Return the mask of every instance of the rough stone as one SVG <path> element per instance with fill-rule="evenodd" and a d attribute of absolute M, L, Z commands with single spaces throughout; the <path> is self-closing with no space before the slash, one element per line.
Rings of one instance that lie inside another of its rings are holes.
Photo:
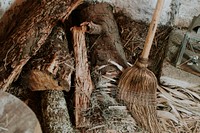
<path fill-rule="evenodd" d="M 187 72 L 177 68 L 170 64 L 169 62 L 165 61 L 164 61 L 162 69 L 162 71 L 160 79 L 161 84 L 166 85 L 178 86 L 184 88 L 196 88 L 200 89 L 200 77 Z"/>
<path fill-rule="evenodd" d="M 177 15 L 176 15 L 174 24 L 178 26 L 184 27 L 188 27 L 190 23 L 191 23 L 194 16 L 198 16 L 200 12 L 200 1 L 198 0 L 174 0 L 179 2 L 179 11 L 177 13 Z"/>
<path fill-rule="evenodd" d="M 174 62 L 176 57 L 176 53 L 177 53 L 180 46 L 181 42 L 183 39 L 184 35 L 186 32 L 187 31 L 179 30 L 173 30 L 170 34 L 168 45 L 167 54 L 167 58 L 170 62 Z"/>
<path fill-rule="evenodd" d="M 161 83 L 165 85 L 170 85 L 179 86 L 185 88 L 197 87 L 200 88 L 200 77 L 175 67 L 175 61 L 177 57 L 177 53 L 184 37 L 184 34 L 188 31 L 184 30 L 182 30 L 174 29 L 170 34 L 168 45 L 168 47 L 166 57 L 163 64 L 160 80 Z M 194 38 L 189 40 L 190 44 L 193 44 L 193 47 L 195 43 L 198 42 L 198 38 L 200 41 L 200 37 L 197 36 L 197 33 L 193 32 L 190 32 L 190 38 Z"/>

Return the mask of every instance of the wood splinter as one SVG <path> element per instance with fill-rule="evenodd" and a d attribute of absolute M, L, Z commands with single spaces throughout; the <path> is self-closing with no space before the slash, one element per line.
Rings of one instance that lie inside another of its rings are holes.
<path fill-rule="evenodd" d="M 74 51 L 76 68 L 75 81 L 75 120 L 76 126 L 77 128 L 84 127 L 88 127 L 89 125 L 89 121 L 84 115 L 84 111 L 87 111 L 89 106 L 90 96 L 94 87 L 91 78 L 90 73 L 87 56 L 87 51 L 85 39 L 86 26 L 82 26 L 80 27 L 74 27 L 71 29 L 73 34 L 74 46 Z"/>

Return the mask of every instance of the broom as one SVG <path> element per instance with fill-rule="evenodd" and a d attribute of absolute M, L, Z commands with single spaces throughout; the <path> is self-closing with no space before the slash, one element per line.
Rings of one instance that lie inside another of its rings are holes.
<path fill-rule="evenodd" d="M 119 99 L 123 100 L 125 103 L 138 124 L 146 130 L 152 133 L 159 133 L 160 131 L 157 119 L 156 106 L 156 101 L 157 83 L 157 79 L 153 72 L 152 72 L 147 68 L 148 64 L 148 59 L 153 40 L 157 28 L 158 20 L 160 16 L 161 10 L 164 3 L 164 0 L 158 0 L 149 29 L 148 33 L 141 56 L 140 56 L 132 67 L 126 69 L 122 74 L 120 78 L 118 86 L 119 88 Z"/>

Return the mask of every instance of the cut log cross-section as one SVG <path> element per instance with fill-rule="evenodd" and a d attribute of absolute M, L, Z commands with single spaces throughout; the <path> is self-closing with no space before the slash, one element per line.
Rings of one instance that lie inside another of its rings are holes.
<path fill-rule="evenodd" d="M 24 71 L 22 74 L 23 80 L 25 83 L 25 85 L 29 87 L 32 91 L 45 90 L 62 90 L 69 91 L 69 89 L 71 85 L 71 75 L 74 69 L 74 63 L 70 53 L 69 54 L 68 43 L 66 37 L 66 35 L 64 29 L 60 26 L 55 26 L 52 32 L 47 39 L 45 43 L 40 49 L 35 56 L 33 56 L 24 69 Z"/>
<path fill-rule="evenodd" d="M 38 120 L 33 111 L 24 103 L 21 100 L 14 96 L 8 93 L 0 91 L 0 108 L 1 106 L 0 115 L 0 132 L 3 133 L 23 133 L 27 132 L 32 133 L 42 133 L 39 121 Z"/>
<path fill-rule="evenodd" d="M 69 15 L 72 11 L 74 9 L 84 1 L 82 0 L 71 0 L 67 1 L 63 0 L 44 0 L 46 1 L 40 3 L 38 1 L 34 1 L 39 3 L 38 4 L 32 4 L 35 6 L 31 6 L 32 10 L 29 12 L 27 12 L 26 19 L 21 18 L 23 19 L 19 22 L 20 24 L 16 28 L 12 34 L 3 42 L 1 42 L 0 63 L 0 88 L 4 90 L 5 91 L 10 84 L 15 80 L 21 71 L 23 66 L 24 66 L 31 57 L 32 56 L 36 54 L 36 53 L 39 49 L 44 43 L 48 36 L 51 32 L 52 28 L 56 25 L 56 23 L 60 20 L 64 21 Z"/>
<path fill-rule="evenodd" d="M 89 106 L 90 96 L 94 87 L 91 78 L 90 73 L 87 56 L 87 51 L 85 39 L 85 35 L 86 27 L 84 26 L 80 27 L 74 27 L 72 28 L 74 43 L 74 51 L 76 68 L 75 81 L 75 119 L 76 127 L 80 128 L 81 127 L 85 127 L 89 126 L 89 122 L 84 115 L 84 111 L 88 111 L 87 110 Z"/>

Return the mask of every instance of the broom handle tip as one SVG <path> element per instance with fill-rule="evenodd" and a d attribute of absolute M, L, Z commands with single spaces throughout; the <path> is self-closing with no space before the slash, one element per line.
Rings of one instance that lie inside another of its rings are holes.
<path fill-rule="evenodd" d="M 145 42 L 143 50 L 141 56 L 141 58 L 146 58 L 147 60 L 150 52 L 150 50 L 153 42 L 153 38 L 154 38 L 157 27 L 161 12 L 164 2 L 164 0 L 157 0 L 156 8 L 155 8 L 152 19 L 150 25 L 147 36 Z"/>

